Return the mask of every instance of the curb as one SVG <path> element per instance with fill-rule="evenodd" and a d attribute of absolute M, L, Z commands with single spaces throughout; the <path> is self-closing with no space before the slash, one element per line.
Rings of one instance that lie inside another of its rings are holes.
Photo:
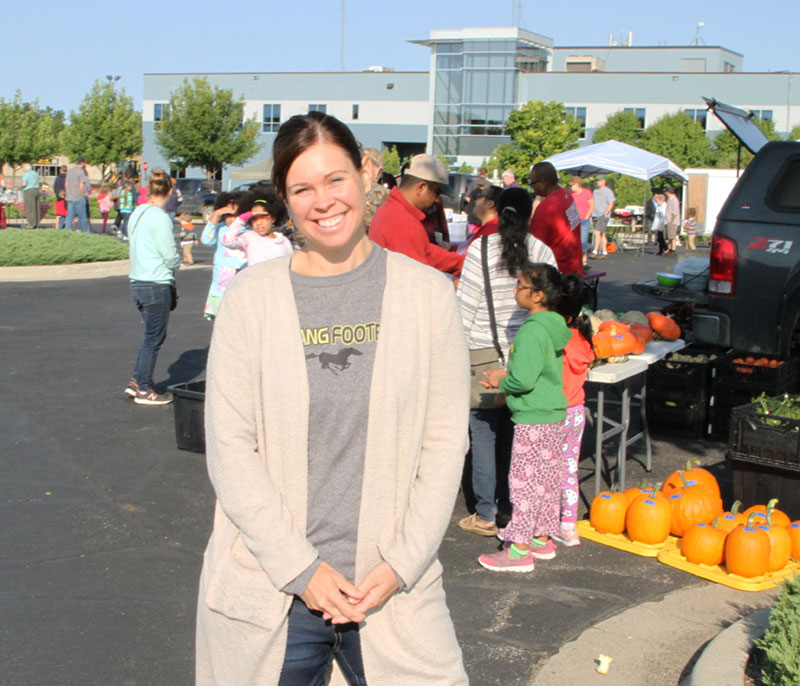
<path fill-rule="evenodd" d="M 681 682 L 680 686 L 707 686 L 711 684 L 718 686 L 740 686 L 743 682 L 743 674 L 754 642 L 763 635 L 768 626 L 771 608 L 765 608 L 734 623 L 719 633 L 704 649 L 689 675 Z"/>
<path fill-rule="evenodd" d="M 128 277 L 130 266 L 129 259 L 107 262 L 94 262 L 63 265 L 6 267 L 0 267 L 0 282 L 30 282 L 93 279 L 120 276 Z M 181 265 L 180 271 L 211 268 L 212 264 L 196 264 L 194 265 Z"/>

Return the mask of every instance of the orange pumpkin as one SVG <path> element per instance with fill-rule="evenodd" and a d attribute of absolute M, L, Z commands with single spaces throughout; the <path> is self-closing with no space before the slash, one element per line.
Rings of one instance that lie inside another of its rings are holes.
<path fill-rule="evenodd" d="M 663 495 L 654 488 L 647 493 L 638 496 L 631 502 L 626 514 L 626 526 L 629 537 L 634 541 L 647 544 L 659 544 L 664 542 L 669 535 L 671 512 L 670 504 Z"/>
<path fill-rule="evenodd" d="M 646 314 L 650 327 L 653 329 L 655 336 L 665 340 L 675 340 L 681 337 L 681 329 L 673 319 L 658 312 L 650 312 Z"/>
<path fill-rule="evenodd" d="M 791 548 L 791 556 L 795 561 L 800 561 L 800 521 L 794 521 L 786 529 L 790 536 Z"/>
<path fill-rule="evenodd" d="M 639 334 L 646 342 L 653 340 L 654 333 L 651 327 L 647 325 L 638 322 L 634 322 L 629 325 L 631 332 L 635 334 Z"/>
<path fill-rule="evenodd" d="M 709 524 L 723 513 L 721 501 L 707 487 L 700 485 L 693 485 L 685 488 L 681 491 L 672 494 L 669 498 L 672 514 L 670 528 L 670 533 L 679 537 L 684 535 L 688 528 L 698 523 Z"/>
<path fill-rule="evenodd" d="M 709 471 L 697 466 L 700 461 L 696 458 L 689 458 L 687 462 L 685 470 L 678 470 L 669 475 L 662 486 L 662 490 L 666 496 L 681 490 L 687 485 L 691 486 L 697 484 L 704 485 L 711 489 L 718 497 L 721 497 L 719 485 L 716 479 Z"/>
<path fill-rule="evenodd" d="M 717 527 L 716 522 L 711 525 L 700 523 L 691 526 L 685 533 L 680 545 L 683 554 L 687 560 L 696 564 L 717 565 L 721 564 L 724 558 L 724 550 L 727 532 Z"/>
<path fill-rule="evenodd" d="M 639 487 L 635 487 L 629 488 L 624 491 L 624 494 L 628 501 L 628 505 L 638 496 L 644 493 L 649 493 L 652 491 L 652 487 L 647 489 L 646 484 L 647 480 L 643 479 Z"/>
<path fill-rule="evenodd" d="M 595 354 L 598 359 L 605 359 L 612 356 L 612 342 L 611 335 L 607 333 L 599 333 L 592 335 L 592 342 Z"/>
<path fill-rule="evenodd" d="M 737 500 L 733 504 L 729 512 L 724 512 L 718 520 L 717 527 L 728 533 L 737 526 L 746 522 L 746 518 L 743 513 L 738 512 L 741 502 Z"/>
<path fill-rule="evenodd" d="M 614 320 L 606 320 L 601 323 L 598 330 L 600 332 L 606 332 L 611 335 L 615 335 L 621 333 L 629 333 L 630 331 L 629 327 L 625 323 Z"/>
<path fill-rule="evenodd" d="M 596 495 L 590 506 L 590 522 L 593 528 L 601 533 L 621 534 L 625 527 L 625 516 L 628 504 L 628 500 L 623 493 L 612 491 L 605 491 Z"/>
<path fill-rule="evenodd" d="M 767 573 L 770 551 L 770 539 L 765 531 L 754 526 L 755 515 L 750 515 L 746 524 L 738 526 L 728 534 L 725 547 L 725 565 L 729 573 L 748 578 L 762 576 Z"/>
<path fill-rule="evenodd" d="M 780 526 L 784 528 L 788 526 L 791 522 L 790 518 L 783 512 L 775 508 L 779 499 L 771 499 L 766 506 L 762 505 L 756 505 L 747 509 L 743 514 L 747 517 L 751 514 L 755 513 L 757 517 L 756 523 L 762 523 L 766 522 L 768 515 L 771 515 L 772 520 L 775 525 Z"/>
<path fill-rule="evenodd" d="M 632 354 L 638 355 L 644 352 L 646 346 L 646 342 L 644 338 L 638 333 L 632 331 L 631 334 L 636 342 L 636 344 L 632 351 Z"/>
<path fill-rule="evenodd" d="M 770 547 L 767 569 L 770 572 L 778 571 L 784 568 L 789 561 L 791 556 L 791 540 L 790 535 L 787 529 L 772 523 L 771 517 L 768 516 L 765 524 L 758 524 L 757 527 L 765 531 L 769 537 Z"/>

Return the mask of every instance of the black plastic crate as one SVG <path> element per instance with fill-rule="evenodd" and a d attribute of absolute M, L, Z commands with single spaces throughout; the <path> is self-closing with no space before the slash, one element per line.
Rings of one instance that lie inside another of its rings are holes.
<path fill-rule="evenodd" d="M 726 349 L 692 344 L 675 353 L 670 353 L 665 359 L 657 361 L 649 367 L 647 375 L 647 393 L 671 394 L 677 397 L 686 397 L 690 402 L 707 401 L 710 392 L 712 372 L 733 351 Z M 683 361 L 675 361 L 675 356 L 690 355 L 694 356 L 703 355 L 716 357 L 703 362 Z"/>
<path fill-rule="evenodd" d="M 793 521 L 800 519 L 800 470 L 781 469 L 756 463 L 742 456 L 729 452 L 726 456 L 731 464 L 733 472 L 733 499 L 742 501 L 742 510 L 753 505 L 764 504 L 775 497 L 779 500 L 778 508 L 789 516 Z"/>
<path fill-rule="evenodd" d="M 797 357 L 787 357 L 735 351 L 714 368 L 712 385 L 734 390 L 749 390 L 754 397 L 764 391 L 769 395 L 776 395 L 788 392 L 792 392 L 797 389 L 799 361 Z M 765 358 L 782 362 L 779 366 L 773 367 L 737 362 L 733 360 L 744 360 L 750 357 L 757 359 Z"/>
<path fill-rule="evenodd" d="M 204 410 L 205 388 L 206 384 L 205 379 L 181 384 L 170 387 L 174 397 L 174 416 L 176 440 L 178 449 L 201 453 L 205 453 Z"/>
<path fill-rule="evenodd" d="M 663 395 L 648 391 L 646 404 L 648 427 L 651 434 L 669 436 L 678 436 L 690 438 L 699 438 L 705 436 L 708 422 L 707 415 L 708 407 L 704 398 L 692 401 L 686 398 L 678 398 L 671 394 Z"/>
<path fill-rule="evenodd" d="M 758 402 L 746 406 L 736 408 L 732 411 L 729 446 L 731 451 L 742 458 L 762 464 L 800 471 L 800 420 L 766 413 Z"/>
<path fill-rule="evenodd" d="M 709 401 L 708 416 L 709 423 L 708 428 L 708 433 L 717 438 L 725 440 L 729 439 L 732 414 L 735 408 L 750 404 L 754 396 L 760 395 L 760 393 L 748 390 L 726 389 L 712 384 L 712 394 Z"/>

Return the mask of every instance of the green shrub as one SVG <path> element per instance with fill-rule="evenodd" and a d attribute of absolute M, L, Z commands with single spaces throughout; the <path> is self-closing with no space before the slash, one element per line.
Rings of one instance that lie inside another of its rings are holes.
<path fill-rule="evenodd" d="M 123 260 L 128 258 L 128 245 L 111 236 L 95 235 L 63 230 L 48 229 L 40 230 L 7 229 L 0 231 L 0 266 L 22 266 L 68 264 L 90 262 Z"/>
<path fill-rule="evenodd" d="M 765 662 L 762 672 L 762 681 L 765 686 L 797 686 L 800 682 L 800 575 L 796 574 L 782 584 L 781 592 L 772 609 L 768 628 L 763 637 L 755 644 L 765 652 Z"/>

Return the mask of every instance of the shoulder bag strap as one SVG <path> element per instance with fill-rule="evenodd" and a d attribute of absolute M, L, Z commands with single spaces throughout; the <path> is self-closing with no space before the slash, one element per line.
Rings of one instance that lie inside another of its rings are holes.
<path fill-rule="evenodd" d="M 505 364 L 505 358 L 501 347 L 498 340 L 497 328 L 494 307 L 490 280 L 488 260 L 488 236 L 481 236 L 481 258 L 483 275 L 492 335 L 494 346 L 502 363 Z"/>
<path fill-rule="evenodd" d="M 128 231 L 128 232 L 129 241 L 131 237 L 132 238 L 133 231 L 147 211 L 148 211 L 153 208 L 151 206 L 147 208 L 140 214 L 135 223 Z"/>

